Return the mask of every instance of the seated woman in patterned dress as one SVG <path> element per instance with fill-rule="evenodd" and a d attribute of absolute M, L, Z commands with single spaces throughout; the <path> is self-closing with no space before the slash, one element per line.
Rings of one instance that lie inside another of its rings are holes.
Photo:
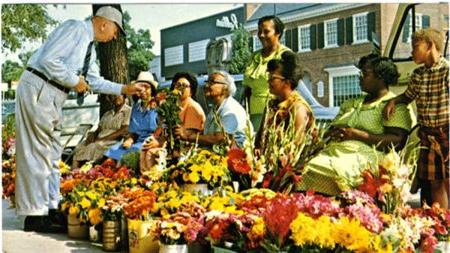
<path fill-rule="evenodd" d="M 141 72 L 138 77 L 136 83 L 142 82 L 150 84 L 150 88 L 146 89 L 145 93 L 139 95 L 139 100 L 132 106 L 130 121 L 128 131 L 128 136 L 124 140 L 124 141 L 111 146 L 105 154 L 105 156 L 112 158 L 115 160 L 120 161 L 122 156 L 131 152 L 140 150 L 144 142 L 156 129 L 158 125 L 157 118 L 158 120 L 158 114 L 156 110 L 155 105 L 152 100 L 156 93 L 157 84 L 154 80 L 152 74 L 148 72 Z"/>
<path fill-rule="evenodd" d="M 99 160 L 108 149 L 112 145 L 121 140 L 128 132 L 128 126 L 130 117 L 131 109 L 126 103 L 126 99 L 124 95 L 108 95 L 107 99 L 114 104 L 114 108 L 107 112 L 101 117 L 98 128 L 94 132 L 90 132 L 87 136 L 85 141 L 75 147 L 72 165 L 72 169 L 78 168 L 81 161 L 91 161 L 95 162 Z"/>
<path fill-rule="evenodd" d="M 269 73 L 269 92 L 276 97 L 270 100 L 263 119 L 263 125 L 268 124 L 259 129 L 255 142 L 256 148 L 264 150 L 268 136 L 266 129 L 273 125 L 283 134 L 289 124 L 290 119 L 294 121 L 294 128 L 297 135 L 295 138 L 300 141 L 310 129 L 314 129 L 315 121 L 312 110 L 309 105 L 296 89 L 299 82 L 303 75 L 303 73 L 298 55 L 290 51 L 286 51 L 281 55 L 281 59 L 273 59 L 268 62 L 267 69 Z M 284 129 L 280 129 L 281 122 L 284 123 Z"/>
<path fill-rule="evenodd" d="M 332 129 L 326 134 L 333 139 L 324 149 L 305 166 L 298 190 L 312 190 L 329 195 L 335 195 L 356 186 L 355 182 L 368 167 L 377 168 L 377 162 L 383 155 L 392 145 L 401 147 L 404 143 L 413 123 L 411 110 L 403 105 L 397 106 L 395 114 L 388 120 L 383 120 L 382 111 L 387 101 L 396 95 L 388 90 L 389 85 L 397 82 L 399 75 L 396 67 L 392 61 L 387 58 L 381 58 L 377 55 L 371 54 L 361 58 L 357 66 L 361 70 L 360 81 L 360 87 L 365 94 L 357 98 L 345 101 L 341 106 L 338 114 L 332 123 Z"/>

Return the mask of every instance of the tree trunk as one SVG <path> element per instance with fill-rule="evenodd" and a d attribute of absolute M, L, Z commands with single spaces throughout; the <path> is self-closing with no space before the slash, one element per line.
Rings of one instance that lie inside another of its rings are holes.
<path fill-rule="evenodd" d="M 100 63 L 100 73 L 105 79 L 116 82 L 124 84 L 128 84 L 128 66 L 127 55 L 126 38 L 123 34 L 119 32 L 118 39 L 111 41 L 107 43 L 98 43 L 97 53 L 97 57 Z M 100 117 L 107 111 L 113 108 L 113 104 L 107 100 L 105 95 L 100 95 L 99 99 L 100 105 Z M 93 11 L 94 15 L 99 8 L 103 6 L 111 6 L 117 9 L 122 13 L 121 5 L 117 4 L 112 5 L 100 4 L 93 4 Z"/>

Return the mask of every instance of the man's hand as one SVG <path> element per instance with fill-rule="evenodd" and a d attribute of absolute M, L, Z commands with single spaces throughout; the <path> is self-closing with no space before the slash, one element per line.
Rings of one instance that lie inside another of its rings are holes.
<path fill-rule="evenodd" d="M 125 149 L 129 149 L 134 142 L 132 138 L 130 138 L 126 139 L 123 143 L 124 144 L 122 144 Z"/>
<path fill-rule="evenodd" d="M 137 95 L 139 96 L 144 93 L 146 89 L 150 88 L 150 85 L 146 83 L 142 82 L 141 82 L 130 85 L 124 85 L 122 88 L 122 94 L 129 95 Z"/>
<path fill-rule="evenodd" d="M 396 104 L 394 99 L 391 99 L 385 106 L 383 110 L 383 116 L 385 120 L 389 120 L 389 119 L 395 112 L 395 106 Z"/>
<path fill-rule="evenodd" d="M 74 88 L 74 90 L 78 93 L 84 93 L 89 91 L 90 89 L 90 87 L 85 80 L 83 76 L 82 77 L 81 75 L 78 83 Z"/>

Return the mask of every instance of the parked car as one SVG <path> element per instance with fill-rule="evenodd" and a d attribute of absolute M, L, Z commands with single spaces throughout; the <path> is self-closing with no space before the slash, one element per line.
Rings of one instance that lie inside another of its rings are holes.
<path fill-rule="evenodd" d="M 331 121 L 337 114 L 339 110 L 339 107 L 325 107 L 318 102 L 314 97 L 306 86 L 301 81 L 297 88 L 300 93 L 310 105 L 312 109 L 316 119 L 320 121 Z M 212 105 L 210 104 L 208 105 L 205 97 L 203 88 L 207 79 L 206 75 L 198 77 L 198 87 L 195 98 L 200 104 L 206 113 L 209 111 Z M 236 93 L 233 97 L 238 101 L 242 101 L 244 93 L 244 87 L 242 83 L 243 79 L 243 74 L 232 75 L 233 79 L 234 78 L 237 89 Z M 171 81 L 165 81 L 158 86 L 158 89 L 170 88 Z"/>

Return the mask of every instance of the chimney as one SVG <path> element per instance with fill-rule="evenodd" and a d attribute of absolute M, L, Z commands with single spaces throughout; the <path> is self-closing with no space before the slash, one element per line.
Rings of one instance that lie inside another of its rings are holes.
<path fill-rule="evenodd" d="M 246 3 L 248 4 L 244 4 L 244 15 L 245 13 L 244 20 L 246 21 L 251 17 L 256 10 L 261 4 L 255 3 Z"/>

